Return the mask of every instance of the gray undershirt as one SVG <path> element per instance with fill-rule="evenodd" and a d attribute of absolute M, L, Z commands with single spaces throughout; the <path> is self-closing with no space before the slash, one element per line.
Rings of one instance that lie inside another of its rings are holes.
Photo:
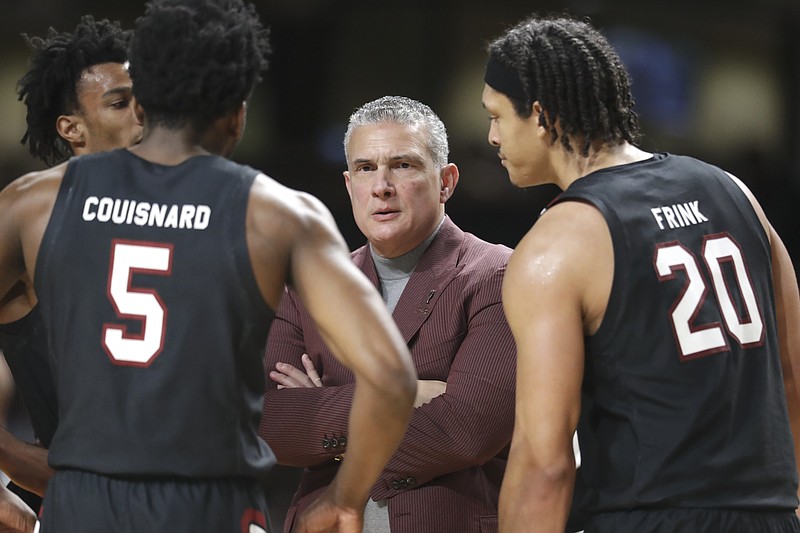
<path fill-rule="evenodd" d="M 441 226 L 441 221 L 432 234 L 418 246 L 404 255 L 390 259 L 379 256 L 370 245 L 370 250 L 380 282 L 380 288 L 382 296 L 390 312 L 393 312 L 407 283 L 411 276 L 419 260 L 438 232 Z M 389 521 L 388 506 L 388 500 L 375 501 L 370 498 L 366 504 L 363 533 L 391 533 Z"/>

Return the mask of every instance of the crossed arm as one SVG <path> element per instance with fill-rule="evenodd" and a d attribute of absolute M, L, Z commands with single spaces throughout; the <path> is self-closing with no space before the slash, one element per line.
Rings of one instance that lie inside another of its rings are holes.
<path fill-rule="evenodd" d="M 277 389 L 290 388 L 310 388 L 323 386 L 322 380 L 309 356 L 305 353 L 301 355 L 302 370 L 287 363 L 277 362 L 274 370 L 269 372 L 269 376 L 277 385 Z M 430 402 L 433 398 L 442 394 L 446 391 L 446 382 L 438 380 L 417 380 L 417 392 L 414 403 L 415 408 Z"/>
<path fill-rule="evenodd" d="M 376 500 L 390 496 L 389 482 L 396 477 L 415 477 L 417 486 L 439 476 L 487 462 L 508 444 L 513 426 L 513 410 L 515 347 L 500 304 L 499 289 L 503 273 L 499 270 L 492 279 L 485 282 L 486 292 L 475 297 L 479 303 L 468 318 L 465 335 L 460 343 L 455 343 L 455 354 L 438 354 L 453 359 L 446 381 L 446 391 L 439 394 L 443 383 L 421 380 L 415 409 L 403 440 L 381 475 L 370 495 Z M 307 466 L 322 463 L 343 450 L 324 450 L 318 443 L 328 435 L 347 435 L 346 414 L 352 395 L 352 384 L 331 385 L 322 367 L 324 387 L 306 388 L 276 388 L 315 385 L 314 375 L 306 375 L 307 364 L 300 358 L 306 351 L 301 313 L 290 293 L 281 304 L 270 338 L 266 361 L 267 370 L 277 368 L 272 378 L 278 380 L 268 385 L 264 405 L 265 421 L 274 421 L 268 426 L 262 425 L 262 434 L 278 456 L 279 462 L 299 466 Z M 279 362 L 291 365 L 296 371 L 285 366 L 275 368 Z M 273 423 L 278 418 L 292 423 Z"/>

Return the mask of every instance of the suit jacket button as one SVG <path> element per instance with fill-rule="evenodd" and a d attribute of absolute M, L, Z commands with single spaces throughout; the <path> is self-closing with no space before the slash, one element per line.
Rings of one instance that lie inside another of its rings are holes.
<path fill-rule="evenodd" d="M 323 448 L 325 449 L 329 449 L 331 446 L 331 441 L 327 438 L 323 438 L 322 443 Z"/>
<path fill-rule="evenodd" d="M 345 447 L 347 444 L 347 438 L 343 436 L 338 439 L 338 446 L 341 447 Z"/>
<path fill-rule="evenodd" d="M 405 487 L 411 487 L 415 485 L 416 481 L 417 480 L 413 477 L 409 477 L 405 479 L 404 482 Z"/>

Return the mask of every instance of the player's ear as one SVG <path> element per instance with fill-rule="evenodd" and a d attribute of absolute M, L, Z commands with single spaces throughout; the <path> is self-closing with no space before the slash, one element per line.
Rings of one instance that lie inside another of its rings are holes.
<path fill-rule="evenodd" d="M 244 133 L 246 118 L 246 106 L 244 101 L 241 106 L 225 114 L 214 121 L 211 128 L 206 132 L 204 140 L 201 144 L 207 149 L 215 153 L 228 157 L 233 151 Z"/>
<path fill-rule="evenodd" d="M 242 102 L 236 113 L 232 114 L 230 123 L 231 131 L 230 133 L 237 139 L 239 139 L 243 136 L 246 124 L 246 102 Z"/>
<path fill-rule="evenodd" d="M 60 136 L 64 139 L 73 147 L 73 152 L 76 147 L 80 148 L 84 146 L 86 142 L 85 135 L 85 127 L 82 120 L 76 115 L 60 115 L 56 121 L 56 130 Z"/>
<path fill-rule="evenodd" d="M 539 100 L 536 100 L 532 105 L 532 112 L 530 116 L 530 122 L 538 128 L 537 134 L 543 138 L 551 135 L 549 128 L 550 123 L 548 114 L 544 110 Z M 539 121 L 542 114 L 544 114 L 546 126 L 541 126 Z"/>
<path fill-rule="evenodd" d="M 134 115 L 139 125 L 143 125 L 145 118 L 145 113 L 144 109 L 135 97 L 132 98 L 133 105 L 133 109 Z"/>

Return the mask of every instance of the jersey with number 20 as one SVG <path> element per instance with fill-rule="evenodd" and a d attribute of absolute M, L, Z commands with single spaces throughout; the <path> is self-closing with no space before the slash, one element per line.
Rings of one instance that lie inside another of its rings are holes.
<path fill-rule="evenodd" d="M 614 248 L 614 278 L 607 310 L 598 332 L 587 339 L 584 391 L 586 399 L 578 433 L 582 452 L 581 476 L 588 482 L 590 510 L 607 511 L 635 508 L 683 508 L 795 509 L 797 478 L 782 378 L 771 275 L 770 245 L 753 207 L 739 187 L 722 170 L 688 157 L 657 153 L 652 159 L 595 172 L 573 183 L 555 202 L 577 200 L 592 204 L 602 213 L 608 225 Z"/>

